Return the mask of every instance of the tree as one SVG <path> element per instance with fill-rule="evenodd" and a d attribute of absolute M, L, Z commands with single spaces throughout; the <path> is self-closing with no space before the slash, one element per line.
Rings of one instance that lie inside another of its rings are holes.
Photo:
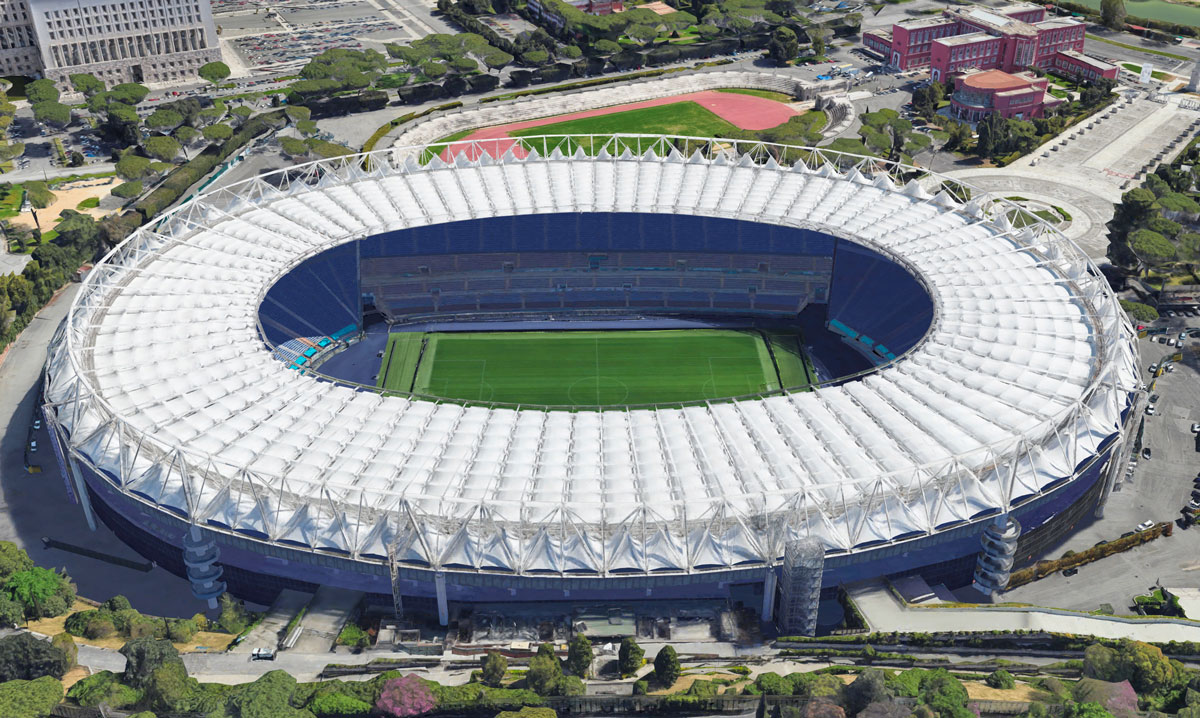
<path fill-rule="evenodd" d="M 1113 715 L 1097 703 L 1077 703 L 1073 701 L 1069 701 L 1064 705 L 1063 718 L 1113 718 Z"/>
<path fill-rule="evenodd" d="M 205 64 L 198 69 L 197 74 L 203 79 L 211 84 L 216 84 L 224 80 L 230 76 L 231 72 L 230 68 L 223 62 L 216 61 Z"/>
<path fill-rule="evenodd" d="M 169 641 L 150 638 L 131 639 L 119 651 L 127 659 L 122 681 L 127 685 L 138 690 L 144 690 L 150 682 L 153 672 L 165 665 L 177 663 L 182 666 L 183 664 L 178 652 Z"/>
<path fill-rule="evenodd" d="M 291 137 L 279 137 L 280 149 L 287 155 L 293 157 L 301 157 L 307 155 L 309 151 L 310 147 L 301 140 Z"/>
<path fill-rule="evenodd" d="M 621 47 L 617 42 L 606 39 L 601 39 L 592 44 L 593 50 L 597 53 L 603 55 L 608 55 L 615 54 L 621 51 Z"/>
<path fill-rule="evenodd" d="M 193 127 L 184 125 L 175 129 L 172 136 L 184 146 L 192 145 L 197 138 L 201 137 L 201 132 Z"/>
<path fill-rule="evenodd" d="M 571 673 L 582 678 L 586 677 L 594 659 L 592 646 L 588 638 L 583 633 L 576 633 L 572 639 L 568 647 L 567 667 Z"/>
<path fill-rule="evenodd" d="M 169 131 L 180 126 L 183 122 L 183 116 L 173 110 L 161 108 L 149 115 L 146 119 L 144 124 L 151 129 L 163 131 Z"/>
<path fill-rule="evenodd" d="M 672 646 L 668 645 L 661 648 L 654 660 L 654 674 L 657 681 L 664 687 L 671 687 L 681 674 L 681 667 L 675 650 Z"/>
<path fill-rule="evenodd" d="M 413 673 L 399 678 L 393 678 L 385 683 L 374 707 L 381 713 L 392 718 L 405 718 L 422 715 L 431 711 L 437 706 L 433 692 L 427 683 Z"/>
<path fill-rule="evenodd" d="M 823 58 L 826 50 L 826 30 L 818 27 L 811 27 L 806 30 L 809 37 L 812 52 L 815 57 L 819 58 Z"/>
<path fill-rule="evenodd" d="M 5 595 L 0 594 L 0 627 L 11 628 L 18 626 L 24 619 L 24 608 L 17 602 Z"/>
<path fill-rule="evenodd" d="M 775 30 L 767 47 L 769 56 L 777 65 L 784 66 L 799 55 L 799 43 L 795 32 L 786 26 L 780 26 Z"/>
<path fill-rule="evenodd" d="M 153 136 L 144 140 L 143 145 L 144 150 L 152 157 L 164 161 L 170 161 L 179 155 L 181 148 L 178 142 L 174 138 L 163 136 Z"/>
<path fill-rule="evenodd" d="M 79 167 L 85 164 L 85 160 L 84 155 L 77 151 L 73 151 L 69 154 L 68 161 L 68 167 Z"/>
<path fill-rule="evenodd" d="M 974 718 L 974 712 L 967 708 L 968 696 L 965 689 L 960 682 L 944 669 L 936 669 L 925 673 L 921 678 L 919 698 L 927 705 L 937 718 Z"/>
<path fill-rule="evenodd" d="M 1129 235 L 1129 245 L 1140 263 L 1148 267 L 1158 266 L 1169 262 L 1175 258 L 1176 252 L 1175 247 L 1162 235 L 1150 229 L 1138 229 Z M 1139 687 L 1135 683 L 1135 688 Z"/>
<path fill-rule="evenodd" d="M 858 713 L 857 718 L 909 718 L 912 714 L 912 709 L 906 705 L 889 700 L 881 702 L 871 703 Z"/>
<path fill-rule="evenodd" d="M 53 677 L 46 676 L 31 681 L 15 680 L 0 684 L 0 718 L 45 718 L 56 705 L 63 700 L 63 684 Z"/>
<path fill-rule="evenodd" d="M 180 663 L 168 663 L 159 667 L 152 671 L 144 687 L 143 702 L 156 711 L 174 713 L 186 711 L 190 706 L 193 694 L 200 688 L 197 680 L 188 676 L 184 665 Z"/>
<path fill-rule="evenodd" d="M 1141 224 L 1150 216 L 1154 209 L 1157 199 L 1153 192 L 1139 187 L 1123 193 L 1121 203 L 1118 208 L 1116 220 L 1119 225 L 1128 228 Z"/>
<path fill-rule="evenodd" d="M 8 578 L 4 585 L 4 589 L 8 596 L 22 605 L 26 617 L 32 619 L 62 615 L 69 610 L 75 599 L 75 591 L 68 578 L 48 569 L 36 567 L 15 573 Z M 27 195 L 32 205 L 38 208 L 45 208 L 53 201 L 54 195 L 48 192 L 50 202 L 35 202 L 28 186 L 36 183 L 26 183 Z M 47 197 L 40 195 L 38 199 L 44 201 Z"/>
<path fill-rule="evenodd" d="M 296 679 L 282 670 L 273 670 L 261 676 L 252 683 L 240 685 L 230 693 L 226 706 L 233 709 L 232 713 L 240 718 L 300 718 L 310 715 L 307 711 L 302 711 L 291 706 L 289 701 L 296 689 Z"/>
<path fill-rule="evenodd" d="M 551 695 L 555 693 L 555 688 L 562 676 L 561 665 L 556 657 L 546 655 L 540 651 L 538 655 L 531 659 L 526 677 L 529 688 L 540 695 Z"/>
<path fill-rule="evenodd" d="M 997 669 L 987 676 L 985 681 L 988 686 L 997 689 L 1010 689 L 1015 687 L 1015 680 L 1012 674 L 1002 669 Z"/>
<path fill-rule="evenodd" d="M 10 541 L 0 541 L 0 580 L 6 579 L 14 573 L 32 568 L 34 564 L 26 552 Z"/>
<path fill-rule="evenodd" d="M 250 624 L 250 617 L 243 604 L 240 600 L 235 599 L 227 593 L 223 593 L 219 599 L 219 616 L 216 624 L 226 633 L 239 634 Z"/>
<path fill-rule="evenodd" d="M 226 124 L 218 123 L 204 128 L 202 132 L 204 138 L 212 142 L 223 142 L 233 136 L 233 128 Z"/>
<path fill-rule="evenodd" d="M 116 172 L 119 177 L 128 181 L 133 181 L 143 178 L 149 171 L 150 159 L 130 153 L 125 153 L 117 162 L 115 168 Z"/>
<path fill-rule="evenodd" d="M 1101 23 L 1110 29 L 1119 31 L 1124 29 L 1126 12 L 1123 0 L 1101 0 Z"/>
<path fill-rule="evenodd" d="M 59 91 L 53 81 L 46 79 L 39 79 L 27 84 L 25 89 L 27 98 L 31 105 L 35 105 L 44 102 L 58 102 L 60 95 Z"/>
<path fill-rule="evenodd" d="M 493 687 L 500 687 L 507 670 L 507 660 L 503 655 L 496 651 L 488 651 L 483 658 L 481 667 L 482 681 L 485 685 Z"/>
<path fill-rule="evenodd" d="M 62 650 L 50 642 L 39 639 L 28 633 L 20 633 L 0 639 L 0 682 L 15 680 L 31 680 L 45 676 L 60 678 L 69 670 L 68 659 Z"/>
<path fill-rule="evenodd" d="M 296 129 L 304 136 L 309 137 L 317 135 L 319 131 L 316 121 L 311 120 L 302 120 L 296 123 Z"/>
<path fill-rule="evenodd" d="M 69 81 L 71 82 L 73 89 L 89 98 L 105 91 L 105 84 L 93 75 L 89 73 L 69 74 Z"/>
<path fill-rule="evenodd" d="M 48 125 L 56 129 L 62 129 L 71 124 L 71 112 L 69 107 L 54 101 L 46 101 L 32 104 L 32 108 L 35 120 L 40 123 Z"/>
<path fill-rule="evenodd" d="M 131 107 L 135 106 L 144 100 L 149 93 L 149 89 L 142 85 L 135 83 L 123 83 L 115 86 L 106 93 L 110 102 L 122 103 Z"/>
<path fill-rule="evenodd" d="M 123 708 L 137 703 L 141 698 L 140 693 L 120 683 L 117 675 L 109 671 L 101 671 L 84 678 L 73 685 L 68 693 L 69 698 L 84 707 L 95 707 L 103 705 L 113 708 Z"/>
<path fill-rule="evenodd" d="M 851 715 L 859 714 L 870 704 L 888 701 L 892 697 L 886 685 L 886 676 L 882 670 L 871 668 L 859 674 L 852 683 L 845 688 L 846 708 Z"/>
<path fill-rule="evenodd" d="M 945 123 L 944 128 L 948 136 L 942 148 L 948 151 L 958 149 L 965 149 L 971 139 L 972 133 L 970 126 L 965 123 L 951 120 Z"/>
<path fill-rule="evenodd" d="M 622 641 L 619 647 L 618 658 L 619 669 L 622 676 L 634 675 L 642 666 L 644 662 L 644 652 L 633 637 L 626 637 Z"/>

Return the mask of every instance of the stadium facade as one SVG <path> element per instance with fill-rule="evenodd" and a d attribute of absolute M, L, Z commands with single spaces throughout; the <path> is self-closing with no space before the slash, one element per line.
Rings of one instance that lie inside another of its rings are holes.
<path fill-rule="evenodd" d="M 449 164 L 411 147 L 299 166 L 199 196 L 134 234 L 92 270 L 51 346 L 44 387 L 45 411 L 68 488 L 94 522 L 100 519 L 140 553 L 192 581 L 197 597 L 210 599 L 225 589 L 264 602 L 281 588 L 330 584 L 437 606 L 443 620 L 452 602 L 663 599 L 729 596 L 731 585 L 762 583 L 770 612 L 779 576 L 800 587 L 812 582 L 783 570 L 789 546 L 823 547 L 823 586 L 907 572 L 953 586 L 1003 587 L 1009 568 L 1031 559 L 1100 507 L 1121 464 L 1138 387 L 1132 329 L 1100 272 L 1072 242 L 1007 201 L 974 195 L 952 180 L 875 159 L 747 142 L 630 137 L 530 139 L 520 159 L 501 141 L 473 144 Z M 364 295 L 394 322 L 547 315 L 559 321 L 602 315 L 797 316 L 815 307 L 831 337 L 865 367 L 811 387 L 687 404 L 595 408 L 498 405 L 389 395 L 312 371 L 305 361 L 357 337 Z"/>

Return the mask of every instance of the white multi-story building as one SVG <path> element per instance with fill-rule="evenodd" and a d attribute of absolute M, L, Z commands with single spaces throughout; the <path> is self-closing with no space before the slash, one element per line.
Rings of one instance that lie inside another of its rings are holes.
<path fill-rule="evenodd" d="M 130 82 L 156 84 L 182 80 L 193 76 L 201 65 L 221 58 L 209 0 L 0 0 L 0 72 L 9 75 L 44 76 L 66 86 L 70 74 L 91 73 L 109 85 Z"/>

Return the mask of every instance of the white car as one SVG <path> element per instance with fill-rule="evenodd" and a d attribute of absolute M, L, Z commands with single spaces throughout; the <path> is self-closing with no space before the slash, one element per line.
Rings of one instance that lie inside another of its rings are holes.
<path fill-rule="evenodd" d="M 1168 363 L 1165 367 L 1165 371 L 1169 373 L 1174 372 L 1175 370 L 1175 364 L 1173 363 Z"/>
<path fill-rule="evenodd" d="M 1139 532 L 1148 530 L 1152 528 L 1155 524 L 1155 522 L 1148 520 L 1137 525 L 1136 530 Z"/>
<path fill-rule="evenodd" d="M 1196 434 L 1200 434 L 1200 423 L 1193 423 L 1191 426 L 1191 432 Z"/>
<path fill-rule="evenodd" d="M 1188 508 L 1194 510 L 1200 510 L 1200 500 L 1195 499 L 1191 499 L 1188 504 Z"/>
<path fill-rule="evenodd" d="M 1148 416 L 1153 416 L 1155 413 L 1155 405 L 1148 405 L 1144 413 Z"/>

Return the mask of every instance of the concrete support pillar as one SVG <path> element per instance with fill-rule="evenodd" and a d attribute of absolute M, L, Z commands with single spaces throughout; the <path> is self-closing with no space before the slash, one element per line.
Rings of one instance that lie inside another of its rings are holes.
<path fill-rule="evenodd" d="M 442 571 L 435 572 L 435 585 L 439 624 L 442 626 L 448 625 L 448 606 L 445 575 Z"/>
<path fill-rule="evenodd" d="M 81 473 L 76 460 L 68 455 L 67 461 L 74 481 L 76 494 L 84 511 L 86 521 L 91 531 L 95 531 L 97 527 L 94 511 L 90 503 L 90 498 Z"/>
<path fill-rule="evenodd" d="M 763 599 L 761 616 L 761 620 L 768 623 L 773 621 L 775 605 L 777 584 L 778 578 L 774 566 L 768 568 L 764 577 L 763 588 Z"/>

